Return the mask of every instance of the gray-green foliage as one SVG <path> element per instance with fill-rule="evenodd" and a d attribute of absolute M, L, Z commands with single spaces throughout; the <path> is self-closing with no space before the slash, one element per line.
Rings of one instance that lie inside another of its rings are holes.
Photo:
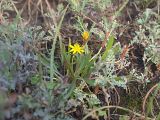
<path fill-rule="evenodd" d="M 117 86 L 123 87 L 124 88 L 126 87 L 126 83 L 123 78 L 117 77 L 117 75 L 115 73 L 115 55 L 113 50 L 110 50 L 107 57 L 106 56 L 105 60 L 101 61 L 101 60 L 97 63 L 96 64 L 96 70 L 94 74 L 97 76 L 95 81 L 95 85 L 98 84 L 102 86 L 112 87 Z"/>
<path fill-rule="evenodd" d="M 2 0 L 0 4 L 0 10 L 3 10 L 1 11 L 6 10 L 13 10 L 12 3 L 11 4 L 10 0 Z"/>
<path fill-rule="evenodd" d="M 160 45 L 159 41 L 160 35 L 160 24 L 159 22 L 160 18 L 159 18 L 157 13 L 154 12 L 150 9 L 146 9 L 146 10 L 137 21 L 137 22 L 139 25 L 139 30 L 136 31 L 136 35 L 133 40 L 132 43 L 136 42 L 139 43 L 143 43 L 145 46 L 145 56 L 155 63 L 159 63 L 160 57 L 159 58 L 160 54 L 159 53 L 160 49 Z"/>
<path fill-rule="evenodd" d="M 74 91 L 74 97 L 78 100 L 83 103 L 85 103 L 86 100 L 87 102 L 88 103 L 90 107 L 94 107 L 95 105 L 99 105 L 100 103 L 100 102 L 96 95 L 92 93 L 87 93 L 83 91 L 77 87 Z"/>
<path fill-rule="evenodd" d="M 106 9 L 109 5 L 111 5 L 112 2 L 112 0 L 97 0 L 93 2 L 92 0 L 89 0 L 94 3 L 93 5 L 94 5 L 94 7 L 95 7 L 101 10 L 100 11 L 103 11 L 106 10 Z M 95 2 L 95 3 L 94 2 Z"/>
<path fill-rule="evenodd" d="M 26 64 L 32 59 L 34 59 L 33 54 L 29 52 L 28 53 L 24 47 L 24 43 L 27 38 L 29 41 L 29 38 L 25 37 L 24 31 L 22 29 L 18 24 L 19 23 L 19 19 L 17 17 L 13 22 L 11 25 L 9 22 L 7 22 L 0 26 L 0 81 L 3 83 L 1 87 L 6 87 L 6 89 L 12 88 L 10 89 L 15 89 L 16 84 L 19 80 L 19 82 L 24 82 L 29 74 L 29 71 L 22 72 L 22 64 Z M 19 61 L 19 65 L 18 63 Z M 27 69 L 27 66 L 26 67 Z"/>
<path fill-rule="evenodd" d="M 68 0 L 69 4 L 70 4 L 73 11 L 80 12 L 84 12 L 84 9 L 86 5 L 88 2 L 88 0 L 82 0 L 84 1 L 78 0 Z M 80 6 L 81 6 L 81 7 L 80 8 Z"/>

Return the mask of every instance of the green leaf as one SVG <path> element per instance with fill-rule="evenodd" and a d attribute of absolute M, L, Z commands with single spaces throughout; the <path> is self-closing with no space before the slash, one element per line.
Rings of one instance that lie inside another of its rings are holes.
<path fill-rule="evenodd" d="M 41 81 L 39 80 L 41 80 L 39 75 L 36 75 L 32 77 L 31 80 L 31 84 L 35 85 L 36 84 L 39 82 Z"/>
<path fill-rule="evenodd" d="M 94 65 L 93 61 L 90 61 L 91 57 L 91 55 L 90 54 L 87 54 L 83 55 L 77 56 L 76 63 L 75 76 L 77 76 L 81 75 L 81 77 L 87 77 L 90 73 Z"/>
<path fill-rule="evenodd" d="M 118 81 L 122 81 L 122 78 L 120 77 L 115 77 L 115 80 Z"/>
<path fill-rule="evenodd" d="M 53 79 L 55 74 L 57 74 L 55 72 L 56 70 L 54 69 L 56 69 L 54 65 L 55 65 L 54 62 L 55 64 L 55 60 L 54 55 L 57 41 L 58 36 L 60 35 L 60 31 L 63 20 L 65 15 L 68 8 L 68 5 L 64 10 L 60 21 L 58 25 L 58 27 L 56 24 L 55 35 L 54 37 L 53 35 L 53 39 L 52 48 L 50 54 L 51 54 L 50 61 L 50 75 L 51 81 Z"/>
<path fill-rule="evenodd" d="M 1 44 L 3 45 L 0 45 L 0 57 L 1 63 L 2 61 L 5 65 L 6 64 L 10 61 L 11 61 L 11 57 L 12 55 L 10 51 L 9 52 L 9 48 L 8 50 L 5 44 Z"/>
<path fill-rule="evenodd" d="M 51 90 L 55 88 L 57 84 L 56 82 L 50 81 L 46 83 L 46 85 L 47 89 Z"/>
<path fill-rule="evenodd" d="M 114 37 L 112 36 L 110 36 L 107 44 L 106 49 L 102 56 L 102 60 L 105 60 L 108 55 L 108 54 L 112 47 L 114 42 Z"/>
<path fill-rule="evenodd" d="M 156 120 L 160 120 L 160 111 L 159 114 L 157 116 Z"/>
<path fill-rule="evenodd" d="M 90 85 L 91 86 L 95 86 L 95 80 L 92 80 L 88 79 L 87 81 L 86 79 L 86 83 Z"/>
<path fill-rule="evenodd" d="M 72 59 L 73 59 L 71 55 L 68 53 L 64 51 L 63 54 L 62 58 L 63 56 L 63 61 L 62 62 L 66 68 L 66 71 L 67 69 L 69 73 L 72 78 L 74 77 L 74 73 L 73 70 L 74 72 L 73 67 Z"/>
<path fill-rule="evenodd" d="M 43 65 L 49 68 L 50 66 L 50 62 L 48 58 L 44 55 L 40 53 L 37 54 L 38 58 Z"/>
<path fill-rule="evenodd" d="M 106 111 L 100 110 L 98 112 L 99 117 L 100 116 L 105 116 L 106 115 Z"/>
<path fill-rule="evenodd" d="M 121 47 L 120 43 L 116 43 L 114 46 L 113 50 L 115 55 L 119 53 L 120 53 L 121 49 Z"/>

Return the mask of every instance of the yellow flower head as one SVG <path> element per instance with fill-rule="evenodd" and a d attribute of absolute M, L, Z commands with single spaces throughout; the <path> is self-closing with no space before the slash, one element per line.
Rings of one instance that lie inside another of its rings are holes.
<path fill-rule="evenodd" d="M 68 45 L 70 46 L 68 47 L 72 49 L 68 52 L 72 52 L 74 54 L 78 53 L 81 54 L 84 52 L 84 48 L 82 47 L 77 43 L 73 45 Z"/>
<path fill-rule="evenodd" d="M 88 41 L 89 37 L 89 32 L 88 31 L 84 31 L 82 34 L 82 37 L 84 41 Z"/>

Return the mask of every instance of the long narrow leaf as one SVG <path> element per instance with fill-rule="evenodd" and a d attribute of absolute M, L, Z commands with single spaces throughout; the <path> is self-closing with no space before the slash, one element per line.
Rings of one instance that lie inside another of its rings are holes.
<path fill-rule="evenodd" d="M 57 27 L 56 26 L 56 31 L 55 36 L 53 40 L 53 42 L 51 52 L 50 66 L 50 79 L 52 80 L 55 73 L 54 70 L 54 55 L 56 42 L 59 35 L 59 33 L 62 23 L 63 20 L 68 7 L 69 6 L 67 6 L 64 11 L 63 15 Z"/>
<path fill-rule="evenodd" d="M 102 56 L 102 60 L 105 60 L 107 56 L 113 45 L 114 41 L 114 37 L 112 36 L 110 36 L 107 44 L 106 49 Z"/>

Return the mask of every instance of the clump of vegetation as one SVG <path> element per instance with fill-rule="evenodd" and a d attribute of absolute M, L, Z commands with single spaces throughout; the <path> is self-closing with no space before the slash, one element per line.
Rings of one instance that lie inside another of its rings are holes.
<path fill-rule="evenodd" d="M 0 111 L 0 119 L 24 120 L 71 120 L 77 119 L 81 120 L 92 119 L 126 120 L 133 119 L 142 119 L 159 120 L 160 116 L 159 98 L 160 59 L 159 56 L 160 44 L 159 40 L 160 36 L 159 18 L 159 1 L 141 1 L 135 0 L 131 1 L 127 0 L 118 1 L 114 0 L 72 0 L 50 1 L 46 0 L 42 1 L 36 0 L 35 4 L 29 0 L 16 1 L 8 0 L 2 0 L 0 3 Z M 153 8 L 149 7 L 153 4 Z"/>

